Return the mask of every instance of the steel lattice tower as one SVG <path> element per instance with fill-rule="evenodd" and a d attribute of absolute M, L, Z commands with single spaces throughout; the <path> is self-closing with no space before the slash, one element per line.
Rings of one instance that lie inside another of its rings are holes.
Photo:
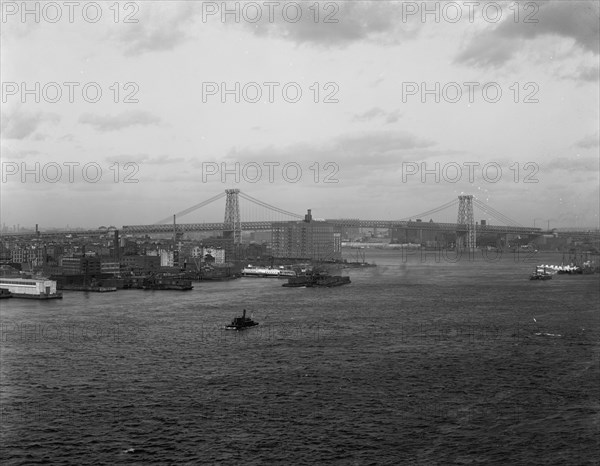
<path fill-rule="evenodd" d="M 458 195 L 459 202 L 457 224 L 467 226 L 466 238 L 466 242 L 465 246 L 470 249 L 476 246 L 475 226 L 473 208 L 473 195 Z"/>
<path fill-rule="evenodd" d="M 239 189 L 226 189 L 226 203 L 224 221 L 224 238 L 229 238 L 233 239 L 233 244 L 237 246 L 241 244 L 241 223 L 239 205 Z"/>

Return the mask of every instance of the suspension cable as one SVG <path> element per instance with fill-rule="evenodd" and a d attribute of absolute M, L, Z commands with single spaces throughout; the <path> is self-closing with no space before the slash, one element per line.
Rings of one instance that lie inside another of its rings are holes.
<path fill-rule="evenodd" d="M 415 218 L 421 218 L 441 211 L 449 208 L 455 205 L 459 202 L 458 199 L 454 199 L 454 200 L 435 208 L 425 212 L 415 215 L 407 217 L 400 219 L 401 221 L 410 219 Z"/>
<path fill-rule="evenodd" d="M 211 198 L 184 210 L 175 214 L 176 218 L 187 214 L 191 212 L 207 205 L 227 195 L 223 192 Z M 173 217 L 171 216 L 154 223 L 155 225 L 167 223 L 171 221 Z"/>
<path fill-rule="evenodd" d="M 281 209 L 266 203 L 244 193 L 240 192 L 239 195 L 243 198 L 249 201 L 271 210 L 276 212 L 282 214 L 296 218 L 300 219 L 304 217 L 303 216 Z"/>
<path fill-rule="evenodd" d="M 479 200 L 475 198 L 474 200 L 474 204 L 481 209 L 496 219 L 502 222 L 506 222 L 510 226 L 522 226 L 522 225 L 488 205 Z"/>

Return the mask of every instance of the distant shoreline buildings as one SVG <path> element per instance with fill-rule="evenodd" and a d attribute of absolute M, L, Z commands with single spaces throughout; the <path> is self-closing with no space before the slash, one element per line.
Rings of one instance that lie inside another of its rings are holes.
<path fill-rule="evenodd" d="M 432 248 L 453 248 L 458 246 L 458 233 L 449 229 L 447 224 L 415 221 L 391 228 L 359 228 L 359 219 L 349 219 L 335 222 L 312 218 L 312 211 L 308 210 L 303 220 L 272 222 L 267 230 L 241 231 L 235 235 L 213 232 L 189 232 L 177 231 L 152 234 L 125 234 L 112 226 L 94 231 L 74 230 L 67 233 L 34 230 L 33 234 L 5 234 L 0 236 L 0 263 L 4 276 L 24 272 L 55 278 L 61 282 L 77 286 L 120 277 L 172 273 L 185 273 L 218 277 L 233 273 L 242 263 L 267 264 L 300 261 L 319 261 L 334 262 L 342 259 L 342 242 L 357 244 L 377 243 L 395 245 L 407 244 Z M 558 230 L 533 235 L 499 234 L 482 222 L 477 227 L 476 247 L 505 249 L 529 246 L 536 249 L 568 252 L 577 249 L 598 253 L 600 246 L 600 233 L 570 231 L 565 233 Z"/>

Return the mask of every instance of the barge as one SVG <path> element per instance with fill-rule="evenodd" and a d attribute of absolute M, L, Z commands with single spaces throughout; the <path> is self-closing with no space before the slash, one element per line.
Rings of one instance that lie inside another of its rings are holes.
<path fill-rule="evenodd" d="M 347 276 L 331 275 L 324 272 L 312 272 L 304 275 L 300 275 L 296 277 L 290 277 L 287 283 L 283 284 L 284 287 L 330 287 L 346 285 L 351 283 L 350 278 Z"/>

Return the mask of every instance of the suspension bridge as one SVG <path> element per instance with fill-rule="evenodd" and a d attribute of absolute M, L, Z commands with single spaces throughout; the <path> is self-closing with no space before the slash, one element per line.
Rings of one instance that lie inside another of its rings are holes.
<path fill-rule="evenodd" d="M 283 223 L 303 220 L 304 216 L 266 203 L 236 189 L 229 189 L 199 203 L 149 225 L 126 225 L 119 229 L 115 227 L 103 227 L 93 230 L 60 230 L 38 231 L 36 226 L 36 231 L 3 232 L 1 236 L 20 237 L 43 236 L 47 238 L 67 235 L 92 237 L 105 235 L 109 231 L 115 231 L 124 235 L 153 234 L 165 234 L 176 235 L 190 232 L 223 232 L 223 236 L 232 240 L 235 245 L 241 242 L 242 231 L 272 230 Z M 450 201 L 429 210 L 394 220 L 384 219 L 332 218 L 322 219 L 339 229 L 350 228 L 390 229 L 399 228 L 424 232 L 429 231 L 453 232 L 462 239 L 465 246 L 476 244 L 476 239 L 482 235 L 517 235 L 534 237 L 542 234 L 544 229 L 522 225 L 472 195 L 462 195 Z M 183 223 L 180 219 L 195 212 L 203 212 L 212 206 L 213 210 L 210 216 L 206 213 L 202 213 L 202 217 L 216 219 L 218 214 L 218 201 L 225 199 L 224 220 L 210 222 L 202 221 Z M 581 240 L 590 239 L 597 241 L 600 237 L 599 230 L 588 230 L 584 231 L 565 229 L 559 234 Z"/>
<path fill-rule="evenodd" d="M 127 225 L 122 228 L 122 234 L 180 233 L 210 231 L 223 231 L 224 237 L 232 239 L 235 245 L 241 243 L 241 231 L 272 230 L 278 223 L 304 220 L 304 215 L 297 214 L 269 204 L 242 192 L 238 189 L 229 189 L 224 192 L 163 219 L 151 225 Z M 396 220 L 334 219 L 330 218 L 322 220 L 340 228 L 371 228 L 384 229 L 401 228 L 419 230 L 438 230 L 455 233 L 463 238 L 466 246 L 475 245 L 477 235 L 483 233 L 527 235 L 541 235 L 541 228 L 523 226 L 490 206 L 470 195 L 462 195 L 451 201 L 427 211 Z M 181 218 L 218 201 L 225 198 L 224 222 L 180 223 Z M 457 212 L 455 222 L 434 221 L 433 217 L 439 217 L 442 212 Z M 475 221 L 474 209 L 487 218 L 480 223 Z M 242 220 L 242 211 L 255 220 Z M 489 218 L 494 220 L 495 225 L 489 224 Z M 240 207 L 243 199 L 246 208 Z M 261 220 L 255 219 L 262 216 Z"/>

